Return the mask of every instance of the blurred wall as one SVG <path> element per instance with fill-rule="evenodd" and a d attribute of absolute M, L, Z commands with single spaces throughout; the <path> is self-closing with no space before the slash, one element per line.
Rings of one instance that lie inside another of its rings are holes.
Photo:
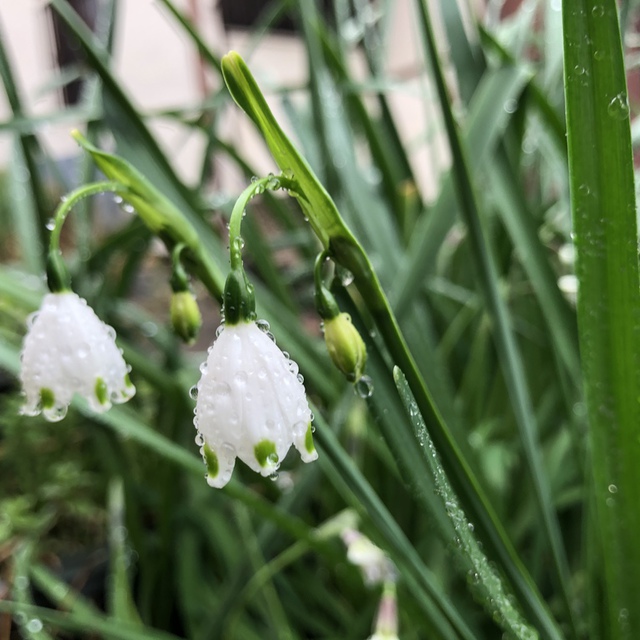
<path fill-rule="evenodd" d="M 161 6 L 153 0 L 120 0 L 113 72 L 122 82 L 133 102 L 145 113 L 153 113 L 166 109 L 197 104 L 203 97 L 203 83 L 215 87 L 215 76 L 205 74 L 188 39 Z M 435 196 L 437 176 L 448 163 L 448 149 L 440 134 L 439 113 L 424 96 L 434 94 L 424 75 L 424 63 L 411 0 L 397 0 L 394 4 L 387 69 L 396 84 L 388 96 L 402 136 L 413 151 L 412 159 L 420 187 L 427 197 Z M 18 83 L 29 114 L 35 116 L 59 113 L 63 107 L 61 93 L 55 85 L 53 38 L 42 0 L 0 0 L 0 29 L 18 77 Z M 249 58 L 251 67 L 267 93 L 275 84 L 300 85 L 306 77 L 306 56 L 301 42 L 291 35 L 272 35 L 262 41 Z M 155 117 L 150 124 L 180 175 L 189 183 L 197 178 L 204 140 L 169 119 Z M 175 0 L 176 6 L 187 12 L 196 10 L 199 30 L 214 50 L 221 54 L 233 47 L 244 53 L 249 50 L 249 35 L 238 31 L 226 33 L 215 9 L 215 0 Z M 236 110 L 228 115 L 228 131 L 235 144 L 248 151 L 253 161 L 263 174 L 275 169 L 269 155 L 244 116 Z M 77 149 L 68 134 L 69 130 L 82 124 L 68 119 L 61 122 L 44 124 L 39 129 L 43 142 L 54 156 L 62 158 L 74 155 Z M 245 182 L 229 166 L 219 166 L 223 188 L 235 191 Z M 10 136 L 0 129 L 0 167 L 9 162 L 11 154 Z M 0 97 L 0 121 L 5 122 L 12 116 L 2 91 Z M 358 68 L 358 56 L 354 54 L 354 67 Z M 446 45 L 442 39 L 445 59 Z"/>

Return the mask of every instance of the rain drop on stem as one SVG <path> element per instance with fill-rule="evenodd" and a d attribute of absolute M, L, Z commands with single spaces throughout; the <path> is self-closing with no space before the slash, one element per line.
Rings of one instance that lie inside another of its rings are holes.
<path fill-rule="evenodd" d="M 371 397 L 373 393 L 373 384 L 371 378 L 368 376 L 362 376 L 354 385 L 355 390 L 358 396 L 364 399 Z"/>

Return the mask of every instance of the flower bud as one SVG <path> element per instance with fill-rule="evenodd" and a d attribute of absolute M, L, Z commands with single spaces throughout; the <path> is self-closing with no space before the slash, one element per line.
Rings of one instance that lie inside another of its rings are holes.
<path fill-rule="evenodd" d="M 174 292 L 171 301 L 170 314 L 172 327 L 175 332 L 185 343 L 192 344 L 197 336 L 202 323 L 202 317 L 195 297 L 189 290 Z"/>
<path fill-rule="evenodd" d="M 358 331 L 352 323 L 350 315 L 343 312 L 324 321 L 324 337 L 331 359 L 336 366 L 346 377 L 351 382 L 355 382 L 362 377 L 366 361 L 366 348 L 363 340 Z"/>

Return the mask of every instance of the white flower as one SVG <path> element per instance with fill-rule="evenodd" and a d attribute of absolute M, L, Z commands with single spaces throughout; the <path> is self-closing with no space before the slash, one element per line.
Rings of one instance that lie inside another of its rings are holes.
<path fill-rule="evenodd" d="M 380 584 L 395 577 L 395 567 L 384 551 L 378 547 L 365 536 L 358 531 L 348 527 L 343 530 L 341 534 L 342 539 L 347 547 L 347 559 L 354 565 L 361 569 L 365 583 L 370 586 Z"/>
<path fill-rule="evenodd" d="M 134 395 L 135 389 L 129 380 L 127 366 L 115 342 L 115 331 L 101 321 L 83 299 L 72 292 L 48 293 L 44 298 L 40 310 L 28 318 L 28 328 L 21 355 L 21 368 L 20 377 L 25 398 L 22 414 L 37 415 L 42 411 L 47 420 L 57 421 L 65 416 L 74 393 L 84 396 L 93 410 L 99 412 L 107 411 L 113 404 L 125 402 Z"/>
<path fill-rule="evenodd" d="M 219 330 L 217 339 L 209 350 L 207 361 L 201 368 L 202 376 L 197 386 L 197 398 L 194 423 L 198 432 L 197 441 L 208 469 L 207 482 L 214 487 L 223 487 L 229 481 L 237 457 L 255 471 L 264 476 L 272 475 L 277 469 L 292 445 L 300 452 L 303 461 L 310 462 L 318 457 L 313 444 L 311 422 L 312 416 L 297 365 L 280 350 L 266 331 L 268 324 L 251 322 L 241 322 Z"/>

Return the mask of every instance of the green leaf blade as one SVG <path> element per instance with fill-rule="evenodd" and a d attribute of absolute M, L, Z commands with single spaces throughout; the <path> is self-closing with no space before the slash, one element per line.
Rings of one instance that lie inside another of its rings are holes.
<path fill-rule="evenodd" d="M 636 495 L 640 480 L 640 468 L 637 463 L 640 414 L 640 302 L 633 166 L 625 75 L 616 5 L 613 0 L 581 0 L 563 5 L 565 76 L 572 214 L 577 254 L 577 272 L 579 280 L 578 315 L 579 334 L 589 426 L 593 481 L 592 494 L 594 537 L 600 548 L 594 551 L 603 576 L 591 576 L 593 603 L 600 602 L 602 638 L 631 638 L 640 626 L 640 548 L 637 543 L 640 515 Z"/>

